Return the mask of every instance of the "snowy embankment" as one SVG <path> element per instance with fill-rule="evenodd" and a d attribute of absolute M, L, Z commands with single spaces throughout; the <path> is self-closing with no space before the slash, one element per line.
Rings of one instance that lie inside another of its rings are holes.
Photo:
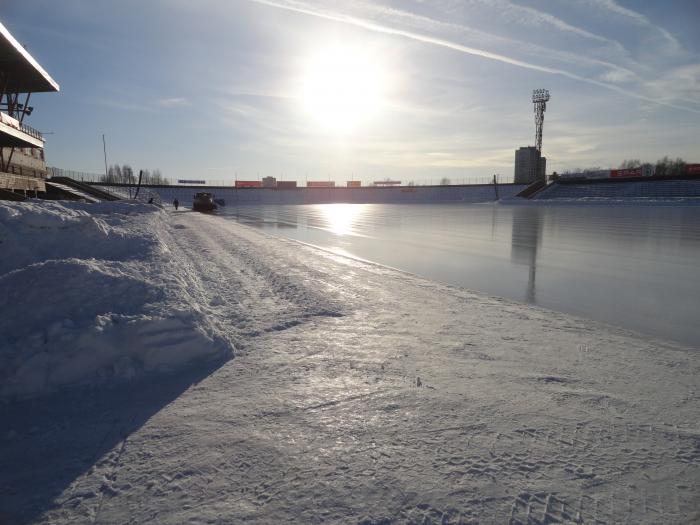
<path fill-rule="evenodd" d="M 120 349 L 142 368 L 140 355 L 152 348 L 139 342 L 152 324 L 179 322 L 198 344 L 180 345 L 183 337 L 168 330 L 155 346 L 163 357 L 171 348 L 196 349 L 203 358 L 236 344 L 236 358 L 203 370 L 161 375 L 161 381 L 131 381 L 125 388 L 93 389 L 88 397 L 77 388 L 0 406 L 0 497 L 0 522 L 23 524 L 111 523 L 187 523 L 498 524 L 591 523 L 686 524 L 698 519 L 700 475 L 700 355 L 698 351 L 573 317 L 453 287 L 264 234 L 220 217 L 187 212 L 165 213 L 122 204 L 103 217 L 99 207 L 49 204 L 3 207 L 3 225 L 18 212 L 34 214 L 11 231 L 33 232 L 27 224 L 52 224 L 49 244 L 12 257 L 18 270 L 3 269 L 3 286 L 22 287 L 31 300 L 3 305 L 15 322 L 2 327 L 45 326 L 40 341 L 16 332 L 3 343 L 16 358 L 58 352 L 65 359 L 85 360 L 87 347 Z M 65 298 L 57 310 L 41 304 L 87 281 L 94 270 L 100 290 L 81 313 L 79 302 Z M 35 269 L 61 260 L 77 277 L 38 296 L 46 278 Z M 93 239 L 68 253 L 62 231 L 53 212 Z M 116 354 L 106 353 L 103 367 L 88 367 L 115 374 Z M 17 280 L 14 272 L 33 272 L 41 281 Z M 37 323 L 36 311 L 50 323 Z M 49 375 L 56 366 L 42 366 Z"/>
<path fill-rule="evenodd" d="M 124 203 L 87 204 L 63 202 L 30 202 L 26 203 L 0 203 L 0 242 L 4 248 L 0 257 L 0 311 L 0 398 L 31 396 L 47 392 L 69 384 L 102 382 L 114 379 L 130 379 L 142 373 L 178 368 L 194 360 L 218 357 L 230 353 L 234 342 L 215 328 L 206 314 L 207 304 L 200 304 L 196 291 L 201 284 L 188 268 L 178 264 L 177 254 L 172 253 L 166 213 L 155 206 Z"/>

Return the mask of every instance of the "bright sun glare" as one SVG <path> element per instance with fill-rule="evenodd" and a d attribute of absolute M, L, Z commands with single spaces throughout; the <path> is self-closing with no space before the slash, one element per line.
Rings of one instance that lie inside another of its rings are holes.
<path fill-rule="evenodd" d="M 301 98 L 305 111 L 325 130 L 343 133 L 350 132 L 371 118 L 380 107 L 384 88 L 384 76 L 381 66 L 367 49 L 347 46 L 335 45 L 319 51 L 308 60 L 303 77 L 301 92 Z"/>
<path fill-rule="evenodd" d="M 362 213 L 364 209 L 364 205 L 358 204 L 340 204 L 331 204 L 319 205 L 323 218 L 327 224 L 327 230 L 335 234 L 340 236 L 353 234 L 356 221 Z"/>

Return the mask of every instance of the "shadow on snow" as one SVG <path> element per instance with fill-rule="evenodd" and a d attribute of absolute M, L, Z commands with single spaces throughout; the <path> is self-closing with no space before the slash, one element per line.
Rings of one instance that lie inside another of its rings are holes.
<path fill-rule="evenodd" d="M 169 375 L 147 376 L 137 381 L 108 388 L 88 388 L 68 390 L 35 399 L 16 402 L 0 407 L 1 432 L 0 439 L 0 525 L 33 523 L 44 513 L 58 506 L 69 505 L 72 498 L 93 498 L 96 511 L 102 496 L 101 492 L 110 489 L 101 483 L 102 477 L 87 487 L 75 487 L 71 492 L 65 492 L 71 483 L 95 466 L 100 465 L 106 455 L 142 426 L 154 415 L 185 392 L 189 387 L 200 382 L 224 364 L 219 361 Z"/>

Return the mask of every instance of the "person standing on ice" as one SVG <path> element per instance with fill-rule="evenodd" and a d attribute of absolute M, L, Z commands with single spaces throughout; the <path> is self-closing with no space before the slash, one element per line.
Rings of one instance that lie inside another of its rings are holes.
<path fill-rule="evenodd" d="M 174 207 L 176 212 L 179 206 L 179 201 L 176 197 L 173 202 Z"/>

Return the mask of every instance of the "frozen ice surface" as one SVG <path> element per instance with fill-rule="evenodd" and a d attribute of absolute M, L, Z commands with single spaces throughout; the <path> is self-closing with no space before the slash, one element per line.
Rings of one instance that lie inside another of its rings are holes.
<path fill-rule="evenodd" d="M 131 381 L 61 389 L 49 395 L 7 403 L 0 407 L 0 521 L 11 523 L 388 523 L 688 523 L 699 518 L 700 438 L 698 399 L 699 349 L 667 343 L 558 313 L 452 287 L 278 238 L 218 218 L 184 211 L 170 214 L 141 212 L 119 224 L 126 236 L 148 229 L 168 266 L 150 273 L 149 287 L 177 281 L 186 304 L 202 313 L 185 318 L 191 330 L 212 331 L 236 346 L 236 358 L 225 362 L 206 360 L 168 374 L 137 374 Z M 139 312 L 172 304 L 167 294 L 135 303 Z M 96 257 L 80 264 L 98 264 L 112 279 L 116 262 Z M 167 352 L 167 336 L 154 346 Z M 78 328 L 61 326 L 55 333 L 70 333 Z M 192 347 L 210 344 L 193 339 Z"/>
<path fill-rule="evenodd" d="M 533 304 L 553 310 L 612 324 L 685 345 L 700 346 L 700 324 L 696 323 L 700 285 L 697 274 L 700 251 L 700 207 L 684 205 L 646 206 L 536 204 L 521 198 L 528 204 L 351 204 L 231 206 L 221 209 L 222 216 L 278 235 L 295 239 L 343 254 L 369 260 L 449 284 Z"/>

